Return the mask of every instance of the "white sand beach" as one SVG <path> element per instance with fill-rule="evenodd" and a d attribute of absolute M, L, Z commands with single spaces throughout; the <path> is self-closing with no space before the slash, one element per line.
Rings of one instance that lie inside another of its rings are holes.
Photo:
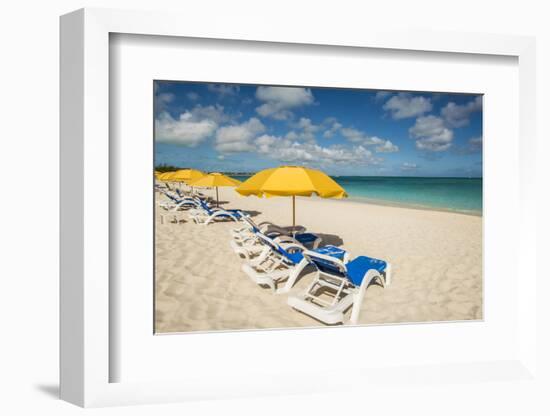
<path fill-rule="evenodd" d="M 350 201 L 300 197 L 296 199 L 296 222 L 322 237 L 323 243 L 337 245 L 351 252 L 351 258 L 361 255 L 382 259 L 392 263 L 392 284 L 387 289 L 373 284 L 368 288 L 362 306 L 359 324 L 372 324 L 482 319 L 482 217 L 446 212 L 369 204 Z M 287 294 L 277 295 L 251 281 L 241 270 L 242 261 L 230 247 L 230 229 L 240 225 L 233 222 L 198 225 L 189 220 L 184 210 L 177 215 L 186 222 L 171 223 L 168 212 L 156 208 L 156 278 L 155 321 L 156 333 L 321 326 L 325 325 L 287 306 Z M 222 208 L 238 208 L 251 212 L 254 222 L 268 220 L 281 225 L 290 225 L 292 221 L 291 198 L 279 197 L 272 198 L 242 197 L 230 188 L 220 188 Z M 303 274 L 291 293 L 300 292 L 310 282 L 313 273 Z M 214 195 L 214 191 L 204 190 L 205 194 Z M 159 219 L 165 213 L 164 224 Z"/>

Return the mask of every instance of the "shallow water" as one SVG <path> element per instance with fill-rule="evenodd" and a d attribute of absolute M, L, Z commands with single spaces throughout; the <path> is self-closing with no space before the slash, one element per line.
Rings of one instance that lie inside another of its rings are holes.
<path fill-rule="evenodd" d="M 417 177 L 388 177 L 342 176 L 332 178 L 343 187 L 351 198 L 357 201 L 392 204 L 420 208 L 438 209 L 480 215 L 482 211 L 482 178 L 439 178 Z M 246 180 L 249 176 L 234 176 L 240 180 Z"/>

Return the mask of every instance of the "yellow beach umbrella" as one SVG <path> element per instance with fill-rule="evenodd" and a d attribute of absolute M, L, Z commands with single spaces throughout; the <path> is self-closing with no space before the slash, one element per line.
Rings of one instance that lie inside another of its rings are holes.
<path fill-rule="evenodd" d="M 172 180 L 171 179 L 172 175 L 176 172 L 163 172 L 165 173 L 160 173 L 157 177 L 157 179 L 167 182 Z"/>
<path fill-rule="evenodd" d="M 168 181 L 169 183 L 171 180 L 171 176 L 175 173 L 173 172 L 165 172 L 161 173 L 156 177 L 157 179 L 158 180 L 166 183 L 166 187 L 167 186 L 169 190 L 170 188 Z"/>
<path fill-rule="evenodd" d="M 181 169 L 176 171 L 175 171 L 171 177 L 171 181 L 180 182 L 184 182 L 188 184 L 191 182 L 196 180 L 206 175 L 205 173 L 199 170 L 193 169 Z"/>
<path fill-rule="evenodd" d="M 221 173 L 211 173 L 189 183 L 190 186 L 197 187 L 210 187 L 208 188 L 216 187 L 216 194 L 217 206 L 219 206 L 219 202 L 218 187 L 235 187 L 240 186 L 241 182 L 237 180 L 225 175 Z"/>
<path fill-rule="evenodd" d="M 331 178 L 323 172 L 319 170 L 298 166 L 280 166 L 282 167 L 268 169 L 258 172 L 250 178 L 242 183 L 236 190 L 239 194 L 247 196 L 251 195 L 271 197 L 276 196 L 292 196 L 293 214 L 293 226 L 295 226 L 295 196 L 309 196 L 315 194 L 323 198 L 334 198 L 338 199 L 347 197 L 346 191 Z"/>

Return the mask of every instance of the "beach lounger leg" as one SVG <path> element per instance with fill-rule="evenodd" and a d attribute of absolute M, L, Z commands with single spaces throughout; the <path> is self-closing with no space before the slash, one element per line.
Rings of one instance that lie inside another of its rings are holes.
<path fill-rule="evenodd" d="M 254 267 L 264 262 L 269 256 L 271 251 L 269 247 L 263 247 L 262 250 L 258 256 L 252 259 L 247 258 L 248 261 L 249 259 L 249 264 Z"/>
<path fill-rule="evenodd" d="M 388 263 L 385 270 L 384 288 L 385 288 L 391 285 L 391 281 L 392 275 L 391 276 L 392 271 L 391 264 Z"/>
<path fill-rule="evenodd" d="M 313 250 L 317 249 L 322 241 L 323 240 L 319 237 L 316 237 L 318 238 L 314 241 L 313 246 L 312 245 Z"/>
<path fill-rule="evenodd" d="M 238 247 L 231 243 L 233 243 L 231 240 L 230 244 L 236 254 L 240 257 L 244 258 L 244 260 L 249 261 L 250 259 L 249 255 L 247 250 L 241 247 Z"/>
<path fill-rule="evenodd" d="M 360 314 L 362 304 L 365 294 L 367 288 L 374 279 L 379 278 L 382 284 L 384 284 L 382 277 L 376 270 L 371 269 L 367 272 L 362 281 L 360 286 L 356 292 L 352 294 L 353 298 L 353 304 L 351 313 L 350 322 L 352 325 L 356 325 L 358 321 Z"/>
<path fill-rule="evenodd" d="M 291 290 L 295 283 L 297 279 L 303 270 L 308 265 L 308 261 L 304 257 L 299 264 L 295 266 L 293 270 L 291 271 L 289 276 L 283 287 L 279 289 L 277 289 L 276 294 L 282 294 L 287 293 Z"/>

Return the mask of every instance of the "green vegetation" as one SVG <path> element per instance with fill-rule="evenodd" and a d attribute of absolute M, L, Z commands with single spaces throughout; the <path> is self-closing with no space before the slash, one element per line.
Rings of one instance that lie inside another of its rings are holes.
<path fill-rule="evenodd" d="M 180 167 L 164 164 L 162 164 L 155 167 L 155 170 L 162 173 L 167 172 L 172 172 L 181 169 L 185 169 Z"/>

